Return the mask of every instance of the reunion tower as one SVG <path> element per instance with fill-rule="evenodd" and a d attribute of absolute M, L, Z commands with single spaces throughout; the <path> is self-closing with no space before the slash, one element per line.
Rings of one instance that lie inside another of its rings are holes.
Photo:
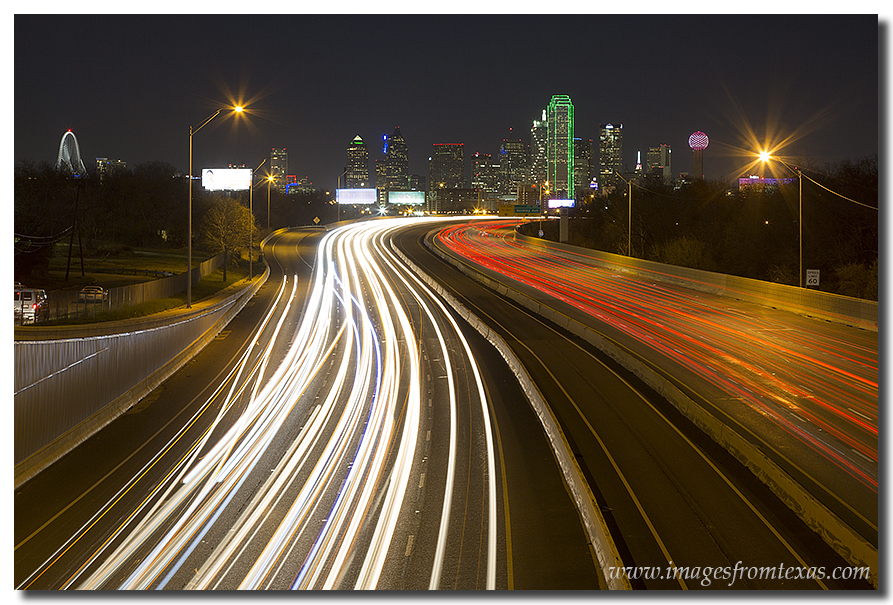
<path fill-rule="evenodd" d="M 703 166 L 703 152 L 708 146 L 709 140 L 706 134 L 700 131 L 695 131 L 689 138 L 689 145 L 693 151 L 693 171 L 692 178 L 697 179 L 704 179 Z"/>

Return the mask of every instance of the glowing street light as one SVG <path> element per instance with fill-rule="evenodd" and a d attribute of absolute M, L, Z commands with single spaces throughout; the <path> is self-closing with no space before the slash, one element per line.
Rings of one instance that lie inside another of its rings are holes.
<path fill-rule="evenodd" d="M 269 234 L 270 228 L 270 188 L 275 179 L 274 175 L 271 174 L 267 176 L 267 193 L 268 191 L 267 200 L 268 204 L 267 205 L 267 231 Z"/>
<path fill-rule="evenodd" d="M 191 308 L 192 276 L 192 195 L 193 164 L 192 166 L 193 135 L 212 120 L 223 111 L 222 107 L 196 127 L 190 126 L 189 133 L 189 164 L 188 181 L 189 185 L 188 190 L 188 230 L 187 253 L 187 308 Z M 243 112 L 243 107 L 235 106 L 231 108 L 237 113 Z"/>
<path fill-rule="evenodd" d="M 798 237 L 799 243 L 799 272 L 798 281 L 799 287 L 803 288 L 803 248 L 802 219 L 802 171 L 797 167 L 792 167 L 777 157 L 772 157 L 768 151 L 763 150 L 759 153 L 759 157 L 762 162 L 767 162 L 771 159 L 775 159 L 798 176 L 799 198 L 799 210 L 798 223 L 799 233 Z"/>

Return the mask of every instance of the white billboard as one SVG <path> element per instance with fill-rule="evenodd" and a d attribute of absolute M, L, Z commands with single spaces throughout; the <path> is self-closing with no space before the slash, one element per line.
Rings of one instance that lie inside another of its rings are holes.
<path fill-rule="evenodd" d="M 550 209 L 559 208 L 569 208 L 575 206 L 575 199 L 548 199 L 548 206 Z"/>
<path fill-rule="evenodd" d="M 251 183 L 251 169 L 242 169 L 217 168 L 213 169 L 202 169 L 202 185 L 204 189 L 212 191 L 221 190 L 249 190 Z"/>
<path fill-rule="evenodd" d="M 390 191 L 388 194 L 388 201 L 390 204 L 401 205 L 421 205 L 425 203 L 425 192 L 421 191 Z"/>
<path fill-rule="evenodd" d="M 336 202 L 339 204 L 372 204 L 377 202 L 377 190 L 374 188 L 365 188 L 361 189 L 336 189 Z"/>

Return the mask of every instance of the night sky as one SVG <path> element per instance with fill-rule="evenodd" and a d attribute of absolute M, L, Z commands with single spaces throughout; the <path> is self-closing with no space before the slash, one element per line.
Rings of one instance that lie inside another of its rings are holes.
<path fill-rule="evenodd" d="M 597 141 L 600 122 L 624 124 L 623 160 L 632 170 L 637 152 L 662 143 L 672 145 L 674 174 L 692 171 L 688 135 L 700 129 L 711 138 L 704 162 L 706 177 L 731 180 L 744 172 L 750 160 L 742 154 L 768 139 L 776 143 L 789 139 L 781 153 L 787 157 L 822 164 L 879 152 L 878 69 L 878 15 L 705 16 L 539 15 L 444 15 L 440 16 L 354 15 L 15 15 L 14 20 L 14 161 L 55 162 L 61 138 L 69 127 L 77 137 L 86 164 L 101 156 L 126 161 L 129 165 L 162 160 L 185 172 L 188 167 L 188 132 L 220 107 L 231 102 L 245 103 L 251 115 L 236 121 L 224 112 L 194 136 L 194 168 L 259 164 L 275 146 L 289 151 L 289 174 L 308 177 L 317 187 L 333 190 L 346 162 L 347 144 L 359 134 L 370 148 L 370 161 L 381 156 L 381 137 L 399 126 L 407 143 L 411 172 L 427 177 L 433 142 L 464 142 L 466 161 L 475 151 L 496 154 L 503 138 L 528 139 L 531 120 L 538 119 L 553 94 L 569 94 L 575 107 L 576 136 Z"/>

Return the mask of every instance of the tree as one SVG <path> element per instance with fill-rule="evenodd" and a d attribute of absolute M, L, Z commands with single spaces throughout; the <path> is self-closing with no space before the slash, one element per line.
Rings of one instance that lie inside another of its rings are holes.
<path fill-rule="evenodd" d="M 227 279 L 226 268 L 231 260 L 237 260 L 242 250 L 248 247 L 250 234 L 256 229 L 254 219 L 249 210 L 236 201 L 230 198 L 216 198 L 203 217 L 200 230 L 202 239 L 211 251 L 224 253 L 225 257 L 223 276 L 223 281 Z"/>
<path fill-rule="evenodd" d="M 654 247 L 652 255 L 657 262 L 709 271 L 715 271 L 717 266 L 707 246 L 704 242 L 688 236 L 682 236 L 665 242 Z"/>

